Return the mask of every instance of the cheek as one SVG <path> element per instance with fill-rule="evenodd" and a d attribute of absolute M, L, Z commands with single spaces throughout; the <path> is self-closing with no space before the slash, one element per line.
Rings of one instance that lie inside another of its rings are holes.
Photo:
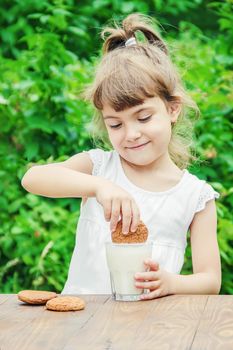
<path fill-rule="evenodd" d="M 167 144 L 170 140 L 171 136 L 171 127 L 170 123 L 159 123 L 149 127 L 147 131 L 149 136 L 149 133 L 153 139 L 154 137 L 155 142 L 163 143 Z"/>
<path fill-rule="evenodd" d="M 117 133 L 114 129 L 113 132 L 110 128 L 110 131 L 108 128 L 107 133 L 108 131 L 108 136 L 110 141 L 113 146 L 117 146 L 120 143 L 121 139 L 121 135 L 119 134 L 121 134 L 118 130 Z"/>

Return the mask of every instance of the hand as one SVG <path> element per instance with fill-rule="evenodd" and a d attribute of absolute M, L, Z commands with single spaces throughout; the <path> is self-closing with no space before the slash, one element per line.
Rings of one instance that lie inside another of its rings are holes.
<path fill-rule="evenodd" d="M 111 231 L 115 231 L 120 215 L 122 220 L 122 230 L 126 235 L 129 231 L 136 231 L 137 227 L 139 223 L 140 219 L 139 209 L 135 201 L 131 195 L 126 191 L 119 186 L 109 181 L 105 180 L 101 182 L 96 191 L 96 198 L 99 203 L 103 206 L 105 218 L 108 221 L 110 221 L 110 227 Z"/>
<path fill-rule="evenodd" d="M 173 274 L 159 268 L 159 264 L 150 259 L 144 261 L 145 266 L 150 270 L 146 272 L 135 273 L 135 281 L 136 279 L 135 286 L 138 288 L 144 289 L 148 289 L 151 291 L 147 294 L 143 294 L 141 297 L 142 300 L 147 300 L 172 294 L 172 284 L 174 275 Z"/>

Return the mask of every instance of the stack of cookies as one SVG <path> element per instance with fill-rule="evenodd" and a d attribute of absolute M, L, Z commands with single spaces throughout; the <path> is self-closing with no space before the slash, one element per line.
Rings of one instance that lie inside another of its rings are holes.
<path fill-rule="evenodd" d="M 24 290 L 18 293 L 18 299 L 28 304 L 35 305 L 45 305 L 47 310 L 58 311 L 77 311 L 81 310 L 85 308 L 85 302 L 81 298 L 73 296 L 58 296 L 56 293 L 52 292 L 44 291 L 28 290 Z"/>

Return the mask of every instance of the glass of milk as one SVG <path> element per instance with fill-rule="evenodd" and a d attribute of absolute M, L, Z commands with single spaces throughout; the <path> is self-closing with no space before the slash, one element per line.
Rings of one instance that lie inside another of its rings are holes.
<path fill-rule="evenodd" d="M 152 257 L 152 242 L 138 243 L 128 244 L 118 244 L 110 242 L 105 243 L 106 250 L 106 254 L 107 262 L 110 274 L 111 283 L 112 291 L 112 295 L 115 300 L 128 301 L 135 301 L 140 300 L 140 295 L 146 292 L 142 289 L 140 289 L 135 287 L 135 282 L 134 275 L 138 272 L 143 272 L 147 270 L 144 264 L 144 260 Z"/>

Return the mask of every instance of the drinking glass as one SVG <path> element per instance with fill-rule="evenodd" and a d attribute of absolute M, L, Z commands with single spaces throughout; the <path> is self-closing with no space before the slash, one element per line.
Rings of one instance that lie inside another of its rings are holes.
<path fill-rule="evenodd" d="M 144 260 L 152 257 L 152 242 L 138 243 L 128 244 L 118 244 L 110 242 L 105 243 L 106 250 L 106 254 L 107 262 L 110 274 L 112 294 L 112 296 L 115 300 L 128 301 L 136 301 L 140 300 L 140 295 L 148 291 L 141 289 L 135 287 L 135 281 L 134 277 L 135 273 L 147 271 L 144 264 Z"/>

